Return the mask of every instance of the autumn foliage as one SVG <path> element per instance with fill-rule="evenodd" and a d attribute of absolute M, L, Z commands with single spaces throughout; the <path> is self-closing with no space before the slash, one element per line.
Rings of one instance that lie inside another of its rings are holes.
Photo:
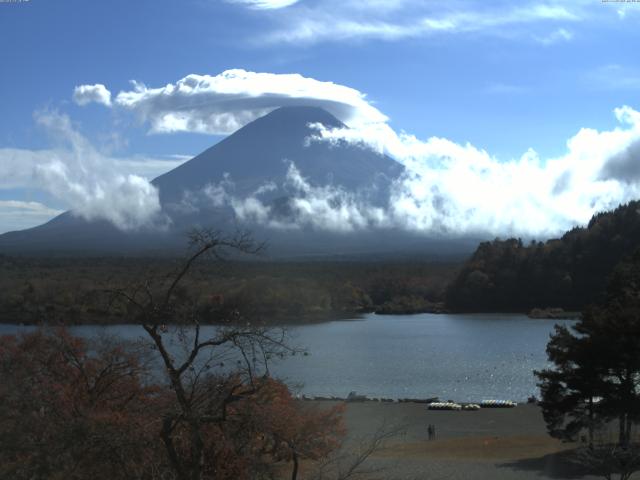
<path fill-rule="evenodd" d="M 182 477 L 174 465 L 188 465 L 193 440 L 189 423 L 180 420 L 181 410 L 169 385 L 163 381 L 154 381 L 145 367 L 144 356 L 132 347 L 106 340 L 91 345 L 63 330 L 38 330 L 31 334 L 0 337 L 0 478 L 23 479 L 173 479 Z M 275 472 L 288 478 L 295 477 L 301 459 L 321 459 L 339 446 L 344 432 L 340 407 L 319 410 L 295 399 L 284 384 L 266 376 L 253 380 L 251 386 L 233 373 L 224 375 L 213 373 L 199 379 L 192 392 L 194 408 L 198 408 L 204 451 L 200 470 L 202 479 L 229 479 L 272 478 Z M 171 419 L 172 453 L 162 438 L 167 419 Z"/>
<path fill-rule="evenodd" d="M 292 477 L 295 479 L 301 459 L 320 460 L 339 447 L 345 431 L 342 421 L 342 414 L 344 410 L 344 404 L 325 410 L 319 410 L 294 399 L 285 385 L 270 378 L 265 378 L 257 395 L 237 406 L 238 417 L 251 420 L 248 430 L 252 432 L 258 451 L 274 460 L 294 463 Z"/>
<path fill-rule="evenodd" d="M 153 441 L 150 434 L 155 420 L 150 414 L 159 393 L 157 387 L 143 385 L 141 378 L 143 370 L 136 357 L 119 346 L 102 344 L 97 351 L 90 353 L 84 341 L 73 337 L 63 330 L 48 332 L 39 331 L 25 336 L 4 336 L 0 342 L 0 411 L 1 471 L 3 478 L 63 478 L 67 479 L 82 478 L 142 478 L 140 466 L 152 452 L 146 447 Z"/>

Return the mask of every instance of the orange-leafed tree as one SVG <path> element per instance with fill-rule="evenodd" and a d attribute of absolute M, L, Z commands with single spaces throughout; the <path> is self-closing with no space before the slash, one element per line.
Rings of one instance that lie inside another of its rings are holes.
<path fill-rule="evenodd" d="M 104 341 L 89 348 L 86 342 L 61 330 L 36 332 L 18 336 L 3 336 L 0 341 L 0 477 L 16 479 L 134 478 L 151 478 L 147 467 L 160 465 L 149 445 L 154 444 L 157 419 L 152 414 L 159 399 L 158 388 L 143 384 L 144 366 L 136 354 L 119 345 Z"/>
<path fill-rule="evenodd" d="M 148 480 L 176 478 L 175 465 L 190 465 L 193 449 L 193 428 L 181 414 L 181 407 L 171 386 L 151 383 L 145 367 L 145 357 L 132 346 L 105 340 L 90 345 L 61 328 L 0 338 L 0 478 L 39 480 L 49 479 Z M 271 478 L 280 463 L 294 462 L 293 479 L 297 478 L 299 459 L 321 459 L 338 447 L 344 431 L 340 408 L 316 409 L 293 398 L 285 384 L 266 376 L 250 380 L 236 372 L 201 375 L 186 389 L 191 411 L 199 423 L 197 440 L 202 442 L 202 461 L 197 471 L 201 478 L 225 480 Z"/>
<path fill-rule="evenodd" d="M 294 398 L 285 384 L 270 378 L 263 378 L 256 395 L 243 401 L 234 409 L 234 413 L 251 422 L 243 427 L 245 431 L 250 431 L 254 438 L 255 451 L 268 456 L 277 462 L 292 462 L 291 479 L 297 480 L 301 460 L 319 460 L 326 457 L 340 447 L 346 431 L 343 420 L 344 404 L 328 408 L 320 408 Z"/>

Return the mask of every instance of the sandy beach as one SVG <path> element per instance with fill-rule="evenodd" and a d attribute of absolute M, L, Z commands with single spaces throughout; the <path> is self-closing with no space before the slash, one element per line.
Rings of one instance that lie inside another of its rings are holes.
<path fill-rule="evenodd" d="M 568 461 L 567 452 L 578 445 L 563 443 L 548 436 L 540 409 L 534 405 L 520 405 L 515 408 L 501 409 L 484 409 L 477 411 L 430 411 L 423 403 L 347 403 L 346 420 L 349 436 L 353 439 L 364 438 L 371 435 L 383 424 L 388 428 L 399 426 L 405 427 L 403 433 L 388 441 L 386 447 L 372 455 L 369 466 L 382 470 L 367 477 L 373 479 L 500 479 L 580 478 L 591 479 L 596 477 L 586 476 L 582 470 Z M 428 424 L 435 425 L 436 439 L 428 440 Z"/>

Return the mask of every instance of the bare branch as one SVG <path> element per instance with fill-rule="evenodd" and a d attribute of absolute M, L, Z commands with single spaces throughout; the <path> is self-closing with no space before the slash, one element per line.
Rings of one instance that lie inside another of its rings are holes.
<path fill-rule="evenodd" d="M 351 452 L 348 445 L 344 445 L 341 452 L 335 455 L 330 456 L 318 465 L 313 475 L 314 480 L 322 480 L 326 479 L 335 480 L 346 480 L 376 473 L 378 473 L 384 469 L 377 467 L 366 467 L 367 460 L 375 453 L 383 449 L 387 441 L 405 433 L 406 431 L 406 426 L 387 426 L 384 421 L 370 437 L 363 439 L 355 448 L 355 453 Z"/>

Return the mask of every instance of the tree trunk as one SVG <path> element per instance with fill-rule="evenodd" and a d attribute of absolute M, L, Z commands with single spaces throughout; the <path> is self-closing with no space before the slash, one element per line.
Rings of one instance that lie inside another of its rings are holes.
<path fill-rule="evenodd" d="M 299 467 L 299 462 L 297 453 L 293 449 L 293 469 L 292 473 L 291 480 L 297 480 L 298 469 Z"/>
<path fill-rule="evenodd" d="M 192 464 L 191 480 L 201 480 L 204 467 L 204 444 L 199 426 L 197 420 L 193 419 L 190 423 L 192 442 L 191 454 L 192 458 L 191 460 Z"/>
<path fill-rule="evenodd" d="M 588 446 L 591 451 L 594 447 L 593 441 L 594 437 L 594 413 L 593 398 L 591 395 L 589 398 L 589 415 L 588 438 Z"/>
<path fill-rule="evenodd" d="M 170 463 L 176 474 L 179 480 L 189 480 L 187 474 L 185 473 L 175 448 L 171 434 L 172 427 L 170 418 L 165 418 L 163 421 L 162 429 L 160 435 L 165 446 L 169 459 Z"/>

